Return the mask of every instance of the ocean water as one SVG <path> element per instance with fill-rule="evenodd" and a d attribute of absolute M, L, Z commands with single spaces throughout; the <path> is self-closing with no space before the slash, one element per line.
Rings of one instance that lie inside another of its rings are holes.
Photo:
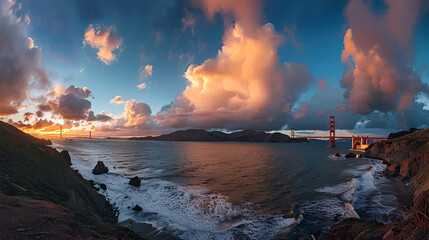
<path fill-rule="evenodd" d="M 376 219 L 381 222 L 387 223 L 403 214 L 395 197 L 392 183 L 382 176 L 382 172 L 386 167 L 380 160 L 361 158 L 345 159 L 344 154 L 348 152 L 348 144 L 335 148 L 326 148 L 326 142 L 318 141 L 307 143 L 243 143 L 223 142 L 219 143 L 116 140 L 77 139 L 72 141 L 54 140 L 54 148 L 68 150 L 72 159 L 72 167 L 78 170 L 84 178 L 106 184 L 108 190 L 100 190 L 119 211 L 119 221 L 129 219 L 150 224 L 183 239 L 255 239 L 296 238 L 307 236 L 316 231 L 326 232 L 330 226 L 347 217 L 355 217 L 365 219 Z M 103 161 L 109 168 L 109 173 L 101 175 L 93 175 L 91 171 L 98 161 Z M 130 186 L 127 181 L 136 175 L 143 180 L 140 188 Z M 136 212 L 131 209 L 137 204 L 143 208 L 143 212 Z M 336 152 L 341 154 L 340 158 L 333 157 Z"/>

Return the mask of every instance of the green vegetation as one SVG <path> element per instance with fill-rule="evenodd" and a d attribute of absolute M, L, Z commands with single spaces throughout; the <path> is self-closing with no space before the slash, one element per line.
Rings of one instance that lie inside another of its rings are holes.
<path fill-rule="evenodd" d="M 411 128 L 408 130 L 392 133 L 389 134 L 388 137 L 389 140 L 403 136 L 414 132 L 419 129 L 416 128 Z"/>

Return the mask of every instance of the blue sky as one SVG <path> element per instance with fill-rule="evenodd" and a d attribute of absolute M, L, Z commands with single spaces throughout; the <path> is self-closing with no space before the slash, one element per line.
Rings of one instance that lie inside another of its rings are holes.
<path fill-rule="evenodd" d="M 124 101 L 135 99 L 149 105 L 153 115 L 183 93 L 190 83 L 184 75 L 190 65 L 202 65 L 208 59 L 216 59 L 222 49 L 226 32 L 235 22 L 240 23 L 239 10 L 221 8 L 210 18 L 204 8 L 204 3 L 199 4 L 192 1 L 105 1 L 37 1 L 22 0 L 15 4 L 23 4 L 20 10 L 14 11 L 17 17 L 27 14 L 32 19 L 26 27 L 26 35 L 34 40 L 34 44 L 40 48 L 42 56 L 38 66 L 46 72 L 53 87 L 59 84 L 66 88 L 71 85 L 88 88 L 92 91 L 91 110 L 96 113 L 105 112 L 117 117 L 124 113 L 124 105 L 108 103 L 113 97 L 120 95 Z M 261 2 L 259 25 L 271 23 L 283 39 L 277 50 L 277 57 L 280 63 L 293 62 L 307 66 L 313 78 L 305 89 L 300 91 L 291 108 L 295 111 L 310 101 L 317 91 L 320 80 L 324 80 L 328 86 L 340 89 L 343 94 L 346 89 L 340 85 L 347 68 L 347 63 L 341 61 L 341 55 L 344 49 L 344 40 L 347 30 L 351 28 L 345 9 L 349 5 L 349 1 L 292 1 L 270 0 Z M 407 59 L 423 84 L 429 83 L 429 47 L 427 43 L 429 39 L 429 15 L 426 10 L 428 4 L 421 3 L 421 10 L 414 25 L 412 40 L 413 52 Z M 98 30 L 105 28 L 110 29 L 115 37 L 122 40 L 119 49 L 115 49 L 116 59 L 108 65 L 97 58 L 97 49 L 83 43 L 85 33 L 91 25 Z M 367 2 L 375 16 L 383 16 L 389 7 L 384 1 L 362 1 L 362 5 Z M 153 69 L 152 74 L 143 78 L 139 76 L 146 65 L 151 65 Z M 195 20 L 190 26 L 186 27 L 183 20 L 190 16 Z M 144 82 L 147 87 L 141 90 L 135 86 Z M 424 94 L 420 94 L 419 100 L 428 104 Z M 17 120 L 22 113 L 12 118 Z M 367 115 L 359 112 L 359 117 Z"/>

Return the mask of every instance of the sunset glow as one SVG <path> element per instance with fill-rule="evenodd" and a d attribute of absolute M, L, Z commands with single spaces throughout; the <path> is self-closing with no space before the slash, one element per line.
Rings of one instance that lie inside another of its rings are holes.
<path fill-rule="evenodd" d="M 429 117 L 428 94 L 428 36 L 425 30 L 429 23 L 428 4 L 424 1 L 365 1 L 361 0 L 341 1 L 313 1 L 309 4 L 259 1 L 227 1 L 221 0 L 138 2 L 127 7 L 117 7 L 115 2 L 94 2 L 90 4 L 67 1 L 39 4 L 29 1 L 11 1 L 1 0 L 0 44 L 2 43 L 0 71 L 0 113 L 2 120 L 11 123 L 29 134 L 57 137 L 62 125 L 64 134 L 70 136 L 87 136 L 91 130 L 94 136 L 143 136 L 187 128 L 237 130 L 250 128 L 263 130 L 300 129 L 327 129 L 326 120 L 330 115 L 337 115 L 343 129 L 370 128 L 403 128 L 427 126 Z M 54 14 L 45 16 L 46 8 L 53 9 Z M 318 22 L 322 15 L 332 15 Z"/>

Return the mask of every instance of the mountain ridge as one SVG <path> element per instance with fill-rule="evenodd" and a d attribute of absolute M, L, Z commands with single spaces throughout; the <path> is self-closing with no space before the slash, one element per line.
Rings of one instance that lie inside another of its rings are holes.
<path fill-rule="evenodd" d="M 136 137 L 128 138 L 134 140 L 144 140 L 167 141 L 185 141 L 208 142 L 256 142 L 277 143 L 281 143 L 298 142 L 298 139 L 292 139 L 287 135 L 278 132 L 272 133 L 268 133 L 264 131 L 257 131 L 252 129 L 248 129 L 234 132 L 230 133 L 226 133 L 219 131 L 209 131 L 202 129 L 189 129 L 185 130 L 179 130 L 171 133 L 165 134 L 158 136 Z M 308 139 L 299 139 L 299 142 L 306 142 Z"/>

